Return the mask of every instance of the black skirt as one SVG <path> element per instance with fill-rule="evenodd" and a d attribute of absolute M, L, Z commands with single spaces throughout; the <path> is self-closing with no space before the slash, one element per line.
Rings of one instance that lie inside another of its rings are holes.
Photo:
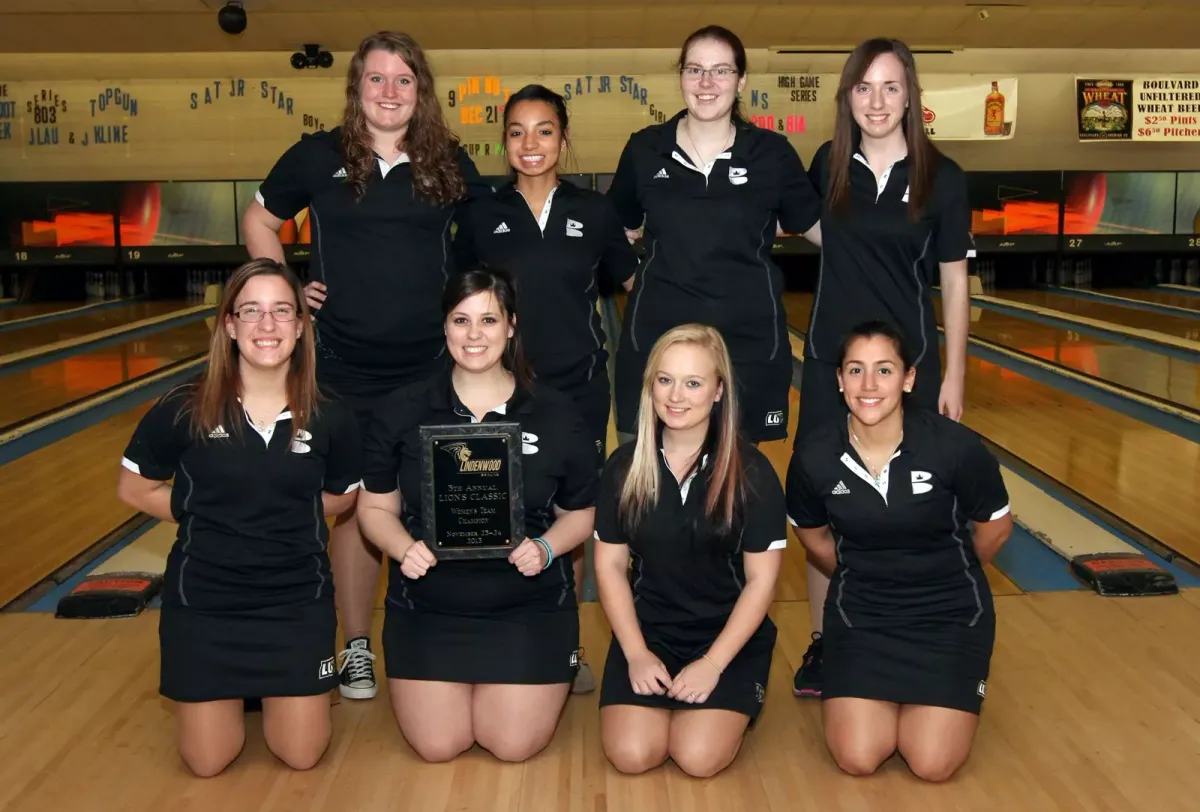
<path fill-rule="evenodd" d="M 333 600 L 329 600 L 233 612 L 205 611 L 170 604 L 162 606 L 159 628 L 161 654 L 160 693 L 166 698 L 182 702 L 199 702 L 256 697 L 312 696 L 328 693 L 337 686 L 336 643 L 337 621 Z"/>
<path fill-rule="evenodd" d="M 600 705 L 628 705 L 656 708 L 674 711 L 712 709 L 727 710 L 747 715 L 752 723 L 756 720 L 763 706 L 777 632 L 774 624 L 768 621 L 761 626 L 728 665 L 707 701 L 701 704 L 683 702 L 664 695 L 640 695 L 634 692 L 630 682 L 628 661 L 616 637 L 612 638 L 602 678 Z M 654 642 L 651 635 L 647 635 L 647 646 L 663 663 L 672 678 L 707 651 L 712 642 L 689 650 Z"/>
<path fill-rule="evenodd" d="M 470 616 L 418 611 L 398 607 L 389 599 L 386 609 L 383 636 L 386 671 L 388 678 L 475 684 L 568 684 L 574 679 L 580 661 L 578 610 L 573 601 L 569 608 L 546 611 L 534 610 L 483 616 Z"/>
<path fill-rule="evenodd" d="M 979 714 L 985 696 L 995 632 L 995 615 L 986 611 L 974 626 L 968 626 L 968 619 L 924 620 L 919 622 L 878 624 L 847 626 L 836 607 L 829 605 L 824 619 L 822 699 L 854 697 L 904 704 L 944 707 Z"/>

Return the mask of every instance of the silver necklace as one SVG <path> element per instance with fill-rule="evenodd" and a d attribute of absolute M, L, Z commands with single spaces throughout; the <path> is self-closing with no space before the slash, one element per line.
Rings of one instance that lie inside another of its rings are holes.
<path fill-rule="evenodd" d="M 851 438 L 867 466 L 870 474 L 877 483 L 881 480 L 885 469 L 899 447 L 903 440 L 903 430 L 891 453 L 886 456 L 886 463 L 878 468 L 878 473 L 872 464 L 870 455 L 866 451 L 865 446 L 852 429 L 850 431 Z"/>

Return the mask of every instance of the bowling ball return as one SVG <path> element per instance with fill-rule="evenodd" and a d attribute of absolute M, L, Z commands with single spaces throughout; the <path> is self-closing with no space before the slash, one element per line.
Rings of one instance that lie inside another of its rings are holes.
<path fill-rule="evenodd" d="M 138 616 L 161 591 L 163 578 L 161 574 L 128 571 L 90 575 L 57 602 L 56 618 L 75 619 L 123 618 Z"/>
<path fill-rule="evenodd" d="M 1123 597 L 1169 595 L 1179 594 L 1178 583 L 1173 575 L 1139 553 L 1112 552 L 1078 555 L 1070 560 L 1070 570 L 1075 577 L 1100 595 Z"/>

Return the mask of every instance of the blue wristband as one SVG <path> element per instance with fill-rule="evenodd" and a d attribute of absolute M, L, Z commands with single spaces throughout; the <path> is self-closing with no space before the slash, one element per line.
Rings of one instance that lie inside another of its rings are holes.
<path fill-rule="evenodd" d="M 541 537 L 536 537 L 534 541 L 540 544 L 544 549 L 547 556 L 547 561 L 543 568 L 547 568 L 554 559 L 554 554 L 552 549 L 547 541 Z"/>

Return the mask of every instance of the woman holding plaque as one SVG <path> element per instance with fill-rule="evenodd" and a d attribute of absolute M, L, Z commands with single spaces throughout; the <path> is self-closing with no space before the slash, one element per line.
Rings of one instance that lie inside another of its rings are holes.
<path fill-rule="evenodd" d="M 837 93 L 837 112 L 833 139 L 818 149 L 808 174 L 823 200 L 821 218 L 822 262 L 805 345 L 800 413 L 792 460 L 803 451 L 805 434 L 848 413 L 839 393 L 837 356 L 843 336 L 856 324 L 879 319 L 895 327 L 914 350 L 917 371 L 910 408 L 923 408 L 959 420 L 963 411 L 969 308 L 967 259 L 974 255 L 966 179 L 961 167 L 938 151 L 924 131 L 918 74 L 910 49 L 895 39 L 871 39 L 858 46 L 845 63 Z M 811 562 L 806 570 L 814 639 L 793 682 L 797 696 L 821 697 L 823 680 L 821 633 L 828 580 Z M 931 289 L 939 284 L 944 323 L 946 366 L 943 374 Z"/>
<path fill-rule="evenodd" d="M 306 134 L 277 161 L 243 216 L 243 231 L 250 256 L 285 260 L 278 233 L 286 221 L 308 207 L 312 248 L 306 292 L 311 309 L 319 312 L 316 328 L 317 374 L 323 386 L 336 392 L 353 407 L 364 430 L 375 402 L 398 386 L 426 378 L 445 352 L 438 306 L 445 278 L 452 271 L 450 225 L 472 197 L 491 192 L 445 122 L 435 91 L 434 75 L 420 46 L 404 33 L 380 32 L 365 38 L 349 62 L 343 122 L 335 129 Z M 372 698 L 377 690 L 369 639 L 373 597 L 379 577 L 378 551 L 362 541 L 352 508 L 337 519 L 331 544 L 340 620 L 347 647 L 340 654 L 341 695 L 356 699 Z"/>
<path fill-rule="evenodd" d="M 605 334 L 596 304 L 602 274 L 615 284 L 630 287 L 639 262 L 610 201 L 602 195 L 558 178 L 559 159 L 568 149 L 568 113 L 564 97 L 540 85 L 528 85 L 511 96 L 505 106 L 503 140 L 516 180 L 498 189 L 493 197 L 480 199 L 460 223 L 455 245 L 464 268 L 479 262 L 510 271 L 521 296 L 523 346 L 537 381 L 569 395 L 581 412 L 595 446 L 597 468 L 603 466 L 611 405 Z M 582 662 L 573 687 L 576 694 L 593 690 L 596 682 L 586 662 Z M 582 589 L 584 546 L 573 551 L 576 592 Z"/>
<path fill-rule="evenodd" d="M 358 504 L 359 521 L 367 538 L 389 556 L 389 581 L 383 639 L 391 703 L 401 731 L 414 750 L 427 761 L 449 761 L 477 743 L 503 761 L 524 761 L 542 750 L 551 739 L 574 678 L 579 657 L 578 613 L 570 553 L 591 534 L 597 477 L 593 439 L 569 396 L 531 382 L 520 342 L 516 292 L 509 276 L 499 270 L 472 270 L 449 278 L 442 305 L 449 364 L 426 380 L 397 390 L 382 401 L 365 440 L 364 489 Z M 509 502 L 496 500 L 515 462 L 491 450 L 494 441 L 422 439 L 422 429 L 483 431 L 516 424 L 520 439 L 510 451 L 519 459 L 520 478 L 512 481 L 524 504 L 524 530 L 478 558 L 460 558 L 460 547 L 474 525 L 508 534 Z M 462 476 L 431 477 L 426 470 L 445 471 L 435 458 L 453 452 Z M 426 516 L 425 502 L 451 506 Z M 479 477 L 478 471 L 497 471 L 500 477 Z M 436 538 L 426 532 L 437 518 Z"/>
<path fill-rule="evenodd" d="M 796 152 L 784 135 L 754 126 L 744 116 L 739 98 L 747 82 L 747 54 L 738 36 L 723 27 L 709 26 L 690 34 L 681 50 L 678 65 L 685 109 L 665 123 L 653 125 L 633 134 L 623 150 L 609 192 L 626 230 L 644 229 L 645 257 L 627 304 L 616 358 L 615 397 L 617 427 L 624 439 L 637 430 L 639 396 L 648 352 L 660 335 L 679 324 L 698 322 L 719 328 L 733 356 L 744 434 L 752 443 L 786 438 L 792 365 L 782 298 L 783 276 L 769 253 L 778 228 L 819 241 L 819 203 Z"/>
<path fill-rule="evenodd" d="M 738 754 L 747 726 L 757 718 L 764 700 L 777 630 L 768 615 L 787 537 L 784 493 L 778 477 L 763 453 L 739 436 L 738 393 L 732 383 L 732 362 L 719 332 L 708 326 L 684 325 L 666 332 L 651 349 L 644 376 L 636 441 L 617 448 L 605 468 L 597 500 L 595 566 L 601 601 L 613 631 L 601 688 L 601 734 L 606 757 L 621 772 L 641 774 L 670 758 L 689 775 L 708 778 L 726 768 Z"/>
<path fill-rule="evenodd" d="M 125 452 L 117 492 L 120 499 L 136 509 L 180 527 L 165 570 L 160 623 L 161 663 L 160 693 L 175 702 L 179 752 L 190 770 L 202 777 L 217 775 L 239 755 L 245 740 L 243 698 L 261 698 L 266 746 L 293 769 L 313 768 L 325 752 L 331 736 L 330 693 L 339 682 L 334 665 L 337 627 L 324 518 L 352 507 L 360 476 L 360 439 L 351 409 L 318 394 L 311 323 L 300 282 L 290 270 L 272 260 L 255 260 L 234 271 L 219 308 L 203 379 L 167 392 L 142 418 Z"/>

